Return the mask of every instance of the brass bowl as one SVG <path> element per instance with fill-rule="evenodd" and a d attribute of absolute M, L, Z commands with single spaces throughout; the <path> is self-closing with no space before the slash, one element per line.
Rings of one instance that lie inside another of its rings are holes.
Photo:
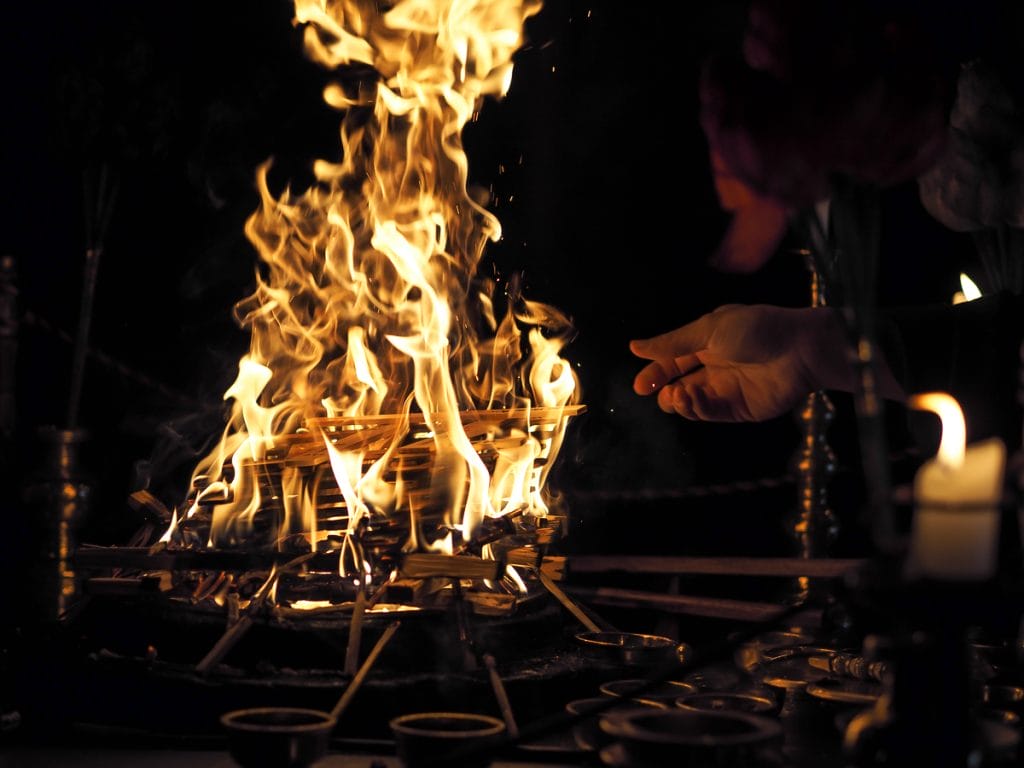
<path fill-rule="evenodd" d="M 688 645 L 664 636 L 639 633 L 612 631 L 594 631 L 575 634 L 575 639 L 587 653 L 611 663 L 628 666 L 652 666 L 687 661 L 693 650 Z"/>
<path fill-rule="evenodd" d="M 306 768 L 315 764 L 327 753 L 331 734 L 336 724 L 336 718 L 329 713 L 313 709 L 285 707 L 265 707 L 230 711 L 221 716 L 220 721 L 227 733 L 229 751 L 235 761 L 245 768 Z"/>
<path fill-rule="evenodd" d="M 572 729 L 573 740 L 578 748 L 583 751 L 598 751 L 608 744 L 609 739 L 600 728 L 599 723 L 601 715 L 607 710 L 602 708 L 608 704 L 608 697 L 588 697 L 569 701 L 565 706 L 565 711 L 574 718 Z"/>
<path fill-rule="evenodd" d="M 778 705 L 774 699 L 752 693 L 738 692 L 721 692 L 705 691 L 681 696 L 675 700 L 675 706 L 684 709 L 704 711 L 717 711 L 744 712 L 752 714 L 769 715 L 777 713 Z"/>
<path fill-rule="evenodd" d="M 606 682 L 599 687 L 600 692 L 607 696 L 620 697 L 648 707 L 671 708 L 679 697 L 699 692 L 697 687 L 691 683 L 670 680 L 653 683 L 643 679 L 620 679 Z"/>
<path fill-rule="evenodd" d="M 389 725 L 395 738 L 397 754 L 404 768 L 418 768 L 422 766 L 459 766 L 463 768 L 487 768 L 494 760 L 494 753 L 506 732 L 506 726 L 503 720 L 488 715 L 458 712 L 421 712 L 401 715 L 390 720 Z"/>
<path fill-rule="evenodd" d="M 608 713 L 600 719 L 601 728 L 612 740 L 606 764 L 627 765 L 631 768 L 705 768 L 709 766 L 731 766 L 758 765 L 770 757 L 779 757 L 783 739 L 782 725 L 775 719 L 741 712 L 640 708 Z"/>

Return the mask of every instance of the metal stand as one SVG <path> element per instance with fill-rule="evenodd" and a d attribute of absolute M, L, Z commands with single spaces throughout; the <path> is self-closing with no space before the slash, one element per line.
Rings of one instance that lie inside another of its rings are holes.
<path fill-rule="evenodd" d="M 799 446 L 792 462 L 796 476 L 797 506 L 790 532 L 797 543 L 797 556 L 806 559 L 815 559 L 827 557 L 838 535 L 838 521 L 829 504 L 828 491 L 829 483 L 836 470 L 836 459 L 827 439 L 827 432 L 834 416 L 834 406 L 824 391 L 818 391 L 810 394 L 797 414 L 801 435 Z M 830 589 L 828 583 L 805 576 L 797 578 L 795 599 L 801 602 L 819 602 L 828 596 Z M 811 275 L 810 302 L 813 307 L 826 306 L 826 294 L 823 280 L 815 265 L 810 250 L 799 250 Z"/>
<path fill-rule="evenodd" d="M 84 430 L 63 430 L 46 426 L 37 432 L 40 457 L 36 472 L 24 488 L 23 495 L 27 514 L 31 515 L 30 527 L 35 546 L 33 561 L 33 600 L 26 608 L 27 617 L 35 623 L 50 624 L 63 620 L 75 608 L 80 596 L 80 581 L 74 560 L 78 542 L 78 533 L 92 500 L 92 483 L 80 460 L 81 449 L 89 436 Z"/>

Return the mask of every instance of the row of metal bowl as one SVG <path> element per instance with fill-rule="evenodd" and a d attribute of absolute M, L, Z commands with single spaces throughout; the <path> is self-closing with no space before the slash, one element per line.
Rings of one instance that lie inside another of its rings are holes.
<path fill-rule="evenodd" d="M 337 720 L 330 713 L 307 708 L 270 707 L 238 710 L 227 713 L 220 719 L 228 735 L 229 752 L 242 768 L 309 768 L 326 755 Z M 486 768 L 492 761 L 491 746 L 496 744 L 505 736 L 506 726 L 503 720 L 488 715 L 457 712 L 424 712 L 401 715 L 388 722 L 395 739 L 397 755 L 405 768 L 457 765 L 467 768 Z"/>

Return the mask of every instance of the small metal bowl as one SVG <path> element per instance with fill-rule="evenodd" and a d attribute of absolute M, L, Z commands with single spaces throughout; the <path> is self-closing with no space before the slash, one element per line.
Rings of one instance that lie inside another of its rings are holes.
<path fill-rule="evenodd" d="M 750 674 L 754 674 L 759 667 L 765 662 L 765 655 L 776 649 L 808 644 L 811 640 L 809 635 L 793 631 L 770 631 L 761 634 L 739 645 L 734 655 L 734 660 L 739 668 Z"/>
<path fill-rule="evenodd" d="M 722 691 L 724 692 L 705 691 L 681 696 L 675 700 L 675 706 L 682 709 L 705 711 L 717 711 L 744 712 L 752 714 L 770 715 L 775 714 L 778 710 L 777 702 L 772 698 L 751 693 Z"/>
<path fill-rule="evenodd" d="M 601 707 L 609 702 L 606 697 L 589 697 L 569 701 L 565 706 L 565 711 L 574 718 L 572 729 L 573 740 L 579 749 L 585 751 L 598 751 L 608 744 L 609 739 L 599 727 L 599 719 L 604 712 Z"/>
<path fill-rule="evenodd" d="M 588 653 L 611 663 L 629 666 L 652 666 L 677 661 L 682 663 L 688 659 L 693 650 L 687 644 L 678 642 L 669 637 L 639 633 L 611 631 L 580 632 L 574 637 Z"/>
<path fill-rule="evenodd" d="M 614 742 L 608 749 L 611 764 L 645 768 L 656 766 L 730 766 L 759 765 L 771 755 L 773 759 L 780 756 L 783 734 L 781 725 L 776 719 L 739 712 L 715 712 L 679 709 L 640 708 L 608 713 L 600 719 L 600 727 Z"/>
<path fill-rule="evenodd" d="M 685 695 L 698 693 L 698 688 L 690 683 L 679 681 L 664 681 L 652 684 L 643 679 L 620 679 L 606 682 L 599 687 L 600 692 L 605 695 L 624 698 L 647 707 L 670 708 L 674 706 L 676 699 Z"/>
<path fill-rule="evenodd" d="M 397 755 L 404 767 L 455 765 L 466 768 L 487 768 L 494 760 L 494 753 L 506 731 L 506 726 L 503 720 L 489 715 L 459 712 L 422 712 L 401 715 L 390 720 L 389 725 L 395 738 Z"/>
<path fill-rule="evenodd" d="M 328 712 L 312 709 L 284 707 L 265 707 L 230 711 L 221 716 L 220 721 L 227 733 L 229 752 L 237 763 L 245 768 L 306 768 L 313 765 L 326 755 L 329 746 L 330 736 L 336 725 L 336 718 Z"/>

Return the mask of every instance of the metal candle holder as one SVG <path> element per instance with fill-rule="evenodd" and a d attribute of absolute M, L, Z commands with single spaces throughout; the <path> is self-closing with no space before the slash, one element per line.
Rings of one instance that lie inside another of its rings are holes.
<path fill-rule="evenodd" d="M 790 533 L 796 541 L 798 556 L 805 559 L 815 559 L 827 556 L 838 534 L 838 521 L 829 504 L 828 485 L 836 470 L 836 458 L 826 436 L 834 416 L 834 406 L 825 391 L 815 391 L 808 396 L 803 407 L 796 413 L 801 435 L 798 449 L 792 460 L 796 475 L 797 506 Z M 810 305 L 814 307 L 826 307 L 827 299 L 823 277 L 818 270 L 810 250 L 803 249 L 798 251 L 810 273 Z M 803 575 L 797 578 L 796 599 L 803 602 L 828 594 L 828 584 Z"/>

